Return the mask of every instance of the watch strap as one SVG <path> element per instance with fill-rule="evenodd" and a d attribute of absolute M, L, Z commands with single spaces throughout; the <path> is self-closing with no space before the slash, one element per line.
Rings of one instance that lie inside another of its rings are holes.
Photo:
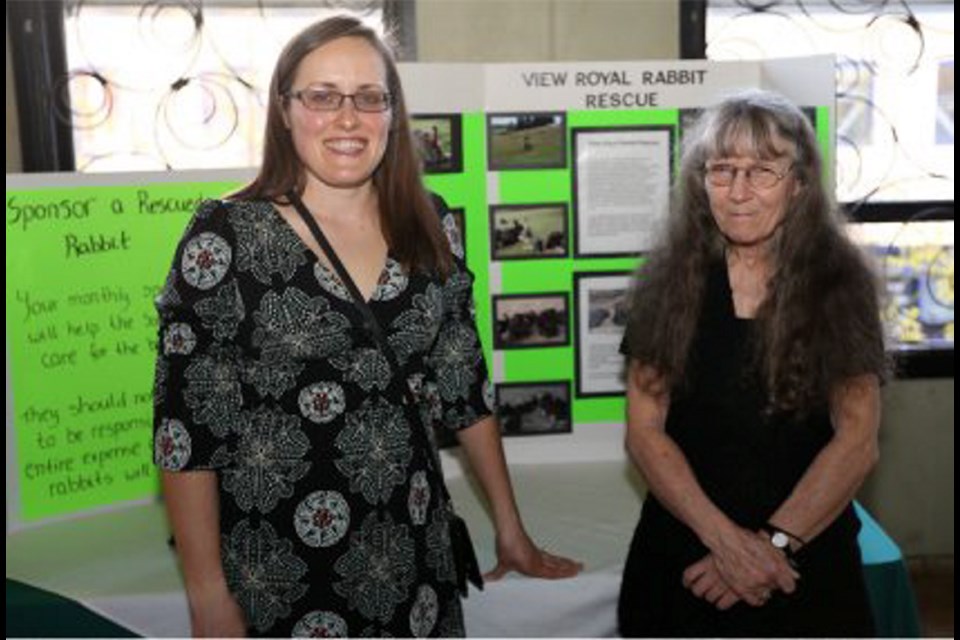
<path fill-rule="evenodd" d="M 784 529 L 775 525 L 768 521 L 764 526 L 765 529 L 771 533 L 781 533 L 800 546 L 804 546 L 808 543 L 803 538 Z"/>

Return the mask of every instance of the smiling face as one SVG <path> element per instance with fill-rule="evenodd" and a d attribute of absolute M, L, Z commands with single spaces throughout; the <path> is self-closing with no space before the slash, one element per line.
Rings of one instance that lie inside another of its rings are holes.
<path fill-rule="evenodd" d="M 341 189 L 370 188 L 373 174 L 382 161 L 388 143 L 392 112 L 359 112 L 351 99 L 345 99 L 339 109 L 330 111 L 311 111 L 298 99 L 290 97 L 287 104 L 285 118 L 296 151 L 306 170 L 308 182 L 320 187 Z M 326 89 L 350 95 L 366 91 L 387 92 L 386 68 L 379 52 L 361 37 L 342 37 L 319 47 L 303 58 L 297 68 L 291 87 L 292 93 L 306 89 Z"/>
<path fill-rule="evenodd" d="M 731 245 L 743 247 L 755 247 L 764 246 L 772 240 L 784 219 L 791 198 L 796 195 L 800 187 L 792 169 L 792 145 L 775 135 L 772 140 L 776 154 L 761 154 L 745 143 L 729 145 L 732 152 L 709 158 L 706 163 L 704 179 L 712 216 L 719 230 Z M 751 186 L 750 181 L 761 182 L 757 175 L 764 172 L 771 172 L 780 178 L 772 186 L 766 187 Z M 715 185 L 710 175 L 718 173 L 732 174 L 734 180 L 728 185 Z M 748 172 L 754 174 L 748 180 Z"/>

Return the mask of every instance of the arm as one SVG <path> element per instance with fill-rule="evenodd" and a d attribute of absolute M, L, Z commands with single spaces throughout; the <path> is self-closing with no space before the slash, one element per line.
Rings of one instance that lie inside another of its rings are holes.
<path fill-rule="evenodd" d="M 771 524 L 790 532 L 808 542 L 824 530 L 851 501 L 866 475 L 878 459 L 877 435 L 880 413 L 879 382 L 875 376 L 868 375 L 852 379 L 837 387 L 831 397 L 831 417 L 835 430 L 834 438 L 821 452 L 807 471 L 791 495 L 770 519 Z M 727 608 L 736 602 L 723 589 L 723 582 L 715 563 L 715 558 L 710 555 L 688 568 L 684 575 L 684 582 L 695 594 L 712 602 L 720 609 Z M 795 549 L 801 545 L 793 540 L 790 545 Z"/>
<path fill-rule="evenodd" d="M 229 204 L 223 201 L 203 200 L 176 248 L 172 266 L 156 304 L 159 317 L 154 422 L 154 460 L 160 469 L 166 510 L 181 567 L 190 611 L 191 633 L 195 636 L 244 636 L 246 631 L 244 615 L 227 588 L 221 561 L 219 493 L 212 455 L 225 443 L 226 434 L 202 425 L 225 418 L 221 412 L 199 416 L 198 411 L 210 412 L 209 395 L 221 392 L 204 385 L 193 386 L 186 372 L 193 366 L 216 370 L 229 394 L 219 399 L 215 406 L 239 409 L 242 402 L 239 392 L 240 371 L 235 359 L 220 355 L 219 347 L 223 341 L 200 316 L 200 305 L 221 295 L 223 284 L 232 282 L 232 262 L 219 264 L 228 269 L 211 287 L 200 288 L 194 279 L 185 277 L 185 261 L 201 272 L 204 266 L 193 258 L 185 259 L 187 248 L 208 231 L 227 242 L 231 249 L 230 255 L 236 255 L 236 243 L 231 225 L 226 223 Z"/>
<path fill-rule="evenodd" d="M 491 506 L 496 530 L 498 563 L 494 569 L 485 575 L 486 579 L 497 580 L 512 569 L 530 576 L 545 578 L 561 578 L 574 576 L 582 569 L 582 565 L 569 559 L 553 555 L 537 548 L 530 539 L 523 526 L 517 507 L 505 460 L 497 421 L 492 415 L 471 426 L 457 432 L 458 438 L 467 456 L 471 468 L 478 479 Z"/>
<path fill-rule="evenodd" d="M 830 411 L 835 435 L 816 457 L 786 501 L 780 506 L 770 519 L 771 524 L 790 532 L 808 542 L 828 527 L 851 501 L 868 473 L 879 458 L 878 435 L 880 416 L 880 393 L 878 378 L 871 374 L 853 378 L 837 386 L 831 394 Z"/>
<path fill-rule="evenodd" d="M 216 476 L 213 471 L 174 472 L 162 471 L 162 480 L 166 507 L 181 561 L 190 612 L 192 635 L 196 637 L 242 637 L 246 635 L 246 624 L 242 611 L 228 590 L 222 567 L 220 550 L 219 505 Z"/>
<path fill-rule="evenodd" d="M 665 431 L 670 395 L 654 370 L 632 359 L 630 364 L 627 388 L 627 434 L 626 447 L 631 458 L 644 475 L 651 491 L 670 512 L 688 526 L 711 552 L 712 563 L 722 580 L 742 599 L 755 606 L 763 604 L 766 593 L 775 588 L 788 592 L 794 591 L 796 576 L 783 556 L 758 534 L 738 526 L 713 504 L 699 485 L 683 453 Z M 684 583 L 691 588 L 700 576 L 685 575 Z"/>

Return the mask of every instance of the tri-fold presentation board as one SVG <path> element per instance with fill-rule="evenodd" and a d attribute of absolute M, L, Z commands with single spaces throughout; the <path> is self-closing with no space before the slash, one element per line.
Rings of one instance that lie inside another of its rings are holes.
<path fill-rule="evenodd" d="M 572 445 L 599 423 L 622 423 L 623 405 L 617 350 L 624 326 L 624 290 L 669 206 L 669 185 L 676 168 L 683 131 L 698 111 L 737 89 L 776 89 L 808 110 L 829 158 L 833 125 L 833 60 L 820 57 L 778 61 L 722 63 L 683 61 L 469 65 L 402 64 L 401 71 L 429 188 L 442 195 L 455 211 L 475 283 L 478 319 L 506 435 L 562 434 Z M 159 488 L 152 460 L 152 391 L 157 324 L 152 303 L 171 264 L 174 248 L 200 199 L 223 196 L 253 177 L 254 170 L 176 171 L 166 173 L 6 175 L 7 513 L 11 528 L 155 496 Z"/>

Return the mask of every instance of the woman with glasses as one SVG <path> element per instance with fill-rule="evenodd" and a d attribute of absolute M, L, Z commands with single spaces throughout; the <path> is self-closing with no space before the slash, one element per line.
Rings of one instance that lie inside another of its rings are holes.
<path fill-rule="evenodd" d="M 638 272 L 623 348 L 627 361 L 627 450 L 650 487 L 625 567 L 619 605 L 620 632 L 625 636 L 865 636 L 873 633 L 857 542 L 859 524 L 850 502 L 878 456 L 879 387 L 886 370 L 877 283 L 862 254 L 845 236 L 838 211 L 826 189 L 817 139 L 804 113 L 781 97 L 767 92 L 751 92 L 732 97 L 706 112 L 687 136 L 672 212 L 661 243 Z"/>
<path fill-rule="evenodd" d="M 263 164 L 255 181 L 226 200 L 203 202 L 182 240 L 158 306 L 161 322 L 156 384 L 155 457 L 161 467 L 167 507 L 183 569 L 195 636 L 463 636 L 449 504 L 434 443 L 433 428 L 455 430 L 491 505 L 497 532 L 498 565 L 487 577 L 496 578 L 511 570 L 549 579 L 575 575 L 580 565 L 537 549 L 527 535 L 517 511 L 491 406 L 491 389 L 473 317 L 472 278 L 462 259 L 462 248 L 447 239 L 455 224 L 446 207 L 423 190 L 396 66 L 380 38 L 354 18 L 338 17 L 313 25 L 295 37 L 281 53 L 270 87 Z"/>

